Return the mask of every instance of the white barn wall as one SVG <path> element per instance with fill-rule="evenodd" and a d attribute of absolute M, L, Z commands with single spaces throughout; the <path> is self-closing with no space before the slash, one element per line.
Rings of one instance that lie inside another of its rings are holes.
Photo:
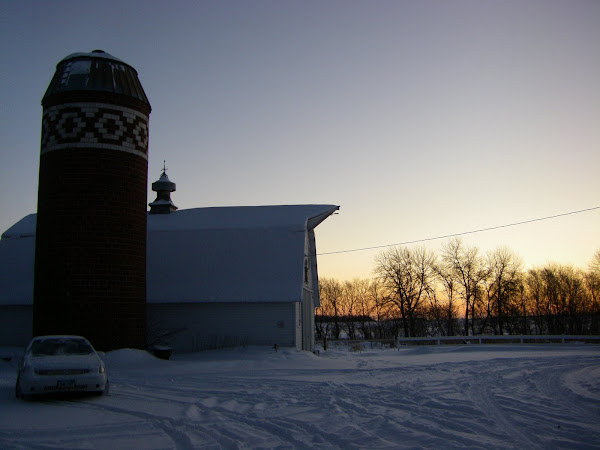
<path fill-rule="evenodd" d="M 297 347 L 296 328 L 298 303 L 270 303 L 173 303 L 167 304 L 149 303 L 147 307 L 149 342 L 164 334 L 174 333 L 162 339 L 159 343 L 171 346 L 179 352 L 191 352 L 215 348 L 245 345 L 261 345 L 289 347 Z"/>
<path fill-rule="evenodd" d="M 153 340 L 158 335 L 186 328 L 180 332 L 166 338 L 162 343 L 169 344 L 178 352 L 189 352 L 213 348 L 217 346 L 246 345 L 265 345 L 272 346 L 276 343 L 280 346 L 302 348 L 302 320 L 300 316 L 301 307 L 300 303 L 275 303 L 255 304 L 231 303 L 179 304 L 147 304 L 149 338 Z M 12 346 L 25 347 L 32 337 L 32 305 L 1 305 L 0 310 L 0 344 Z M 283 328 L 278 327 L 283 321 Z M 237 330 L 235 334 L 229 330 Z"/>

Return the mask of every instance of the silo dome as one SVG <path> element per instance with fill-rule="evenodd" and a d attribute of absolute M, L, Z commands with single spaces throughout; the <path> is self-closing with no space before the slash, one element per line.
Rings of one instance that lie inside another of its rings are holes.
<path fill-rule="evenodd" d="M 113 56 L 101 50 L 95 50 L 89 53 L 78 52 L 68 55 L 57 64 L 55 73 L 43 98 L 42 103 L 44 107 L 49 106 L 55 94 L 75 94 L 79 91 L 85 91 L 88 99 L 91 92 L 97 92 L 103 95 L 110 94 L 129 97 L 145 104 L 150 112 L 150 104 L 138 78 L 137 71 L 128 64 Z"/>

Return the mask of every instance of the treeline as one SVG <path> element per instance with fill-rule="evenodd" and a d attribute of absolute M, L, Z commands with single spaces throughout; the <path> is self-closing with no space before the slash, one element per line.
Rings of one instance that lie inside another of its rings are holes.
<path fill-rule="evenodd" d="M 512 334 L 561 335 L 600 334 L 600 249 L 596 253 L 587 270 L 556 264 L 525 270 L 519 255 L 506 248 L 499 248 L 484 255 L 475 247 L 466 246 L 461 239 L 453 239 L 444 244 L 440 253 L 435 253 L 422 247 L 395 247 L 379 254 L 375 259 L 375 278 L 342 282 L 334 279 L 320 279 L 320 304 L 315 313 L 316 338 L 390 339 L 400 335 L 407 337 L 470 335 L 491 334 L 495 335 Z"/>

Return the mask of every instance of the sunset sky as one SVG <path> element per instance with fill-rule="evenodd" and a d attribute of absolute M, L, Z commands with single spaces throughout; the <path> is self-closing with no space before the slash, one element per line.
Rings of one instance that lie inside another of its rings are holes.
<path fill-rule="evenodd" d="M 520 255 L 526 267 L 555 262 L 585 268 L 600 245 L 600 1 L 488 1 L 484 0 L 420 1 L 157 1 L 49 2 L 7 0 L 0 2 L 0 190 L 0 233 L 36 209 L 42 108 L 40 103 L 58 62 L 70 53 L 101 49 L 134 66 L 153 108 L 150 116 L 149 185 L 159 177 L 164 161 L 178 190 L 171 197 L 179 209 L 210 206 L 324 203 L 340 205 L 340 212 L 317 227 L 317 249 L 324 253 L 409 242 L 585 210 L 581 213 L 463 236 L 464 242 L 485 252 L 505 245 Z M 320 277 L 370 277 L 378 249 L 322 255 L 319 259 Z M 445 240 L 429 240 L 423 243 L 436 251 Z"/>

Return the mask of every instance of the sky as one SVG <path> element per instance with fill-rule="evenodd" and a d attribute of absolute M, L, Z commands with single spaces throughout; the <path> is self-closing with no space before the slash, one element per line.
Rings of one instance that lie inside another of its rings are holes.
<path fill-rule="evenodd" d="M 58 62 L 71 53 L 101 49 L 134 66 L 151 104 L 149 158 L 148 201 L 155 199 L 149 185 L 159 177 L 165 160 L 169 178 L 178 185 L 171 198 L 180 209 L 217 206 L 323 203 L 340 205 L 340 211 L 317 227 L 317 247 L 319 256 L 319 276 L 346 279 L 372 277 L 375 256 L 391 244 L 427 240 L 421 244 L 437 252 L 446 240 L 433 238 L 585 210 L 580 213 L 462 236 L 464 243 L 485 252 L 507 246 L 521 257 L 526 268 L 553 262 L 586 268 L 600 244 L 600 1 L 491 1 L 481 0 L 429 1 L 222 1 L 216 2 L 158 1 L 50 2 L 0 1 L 0 191 L 0 231 L 36 210 L 42 108 L 40 103 Z M 345 252 L 366 247 L 379 247 L 366 251 Z"/>

